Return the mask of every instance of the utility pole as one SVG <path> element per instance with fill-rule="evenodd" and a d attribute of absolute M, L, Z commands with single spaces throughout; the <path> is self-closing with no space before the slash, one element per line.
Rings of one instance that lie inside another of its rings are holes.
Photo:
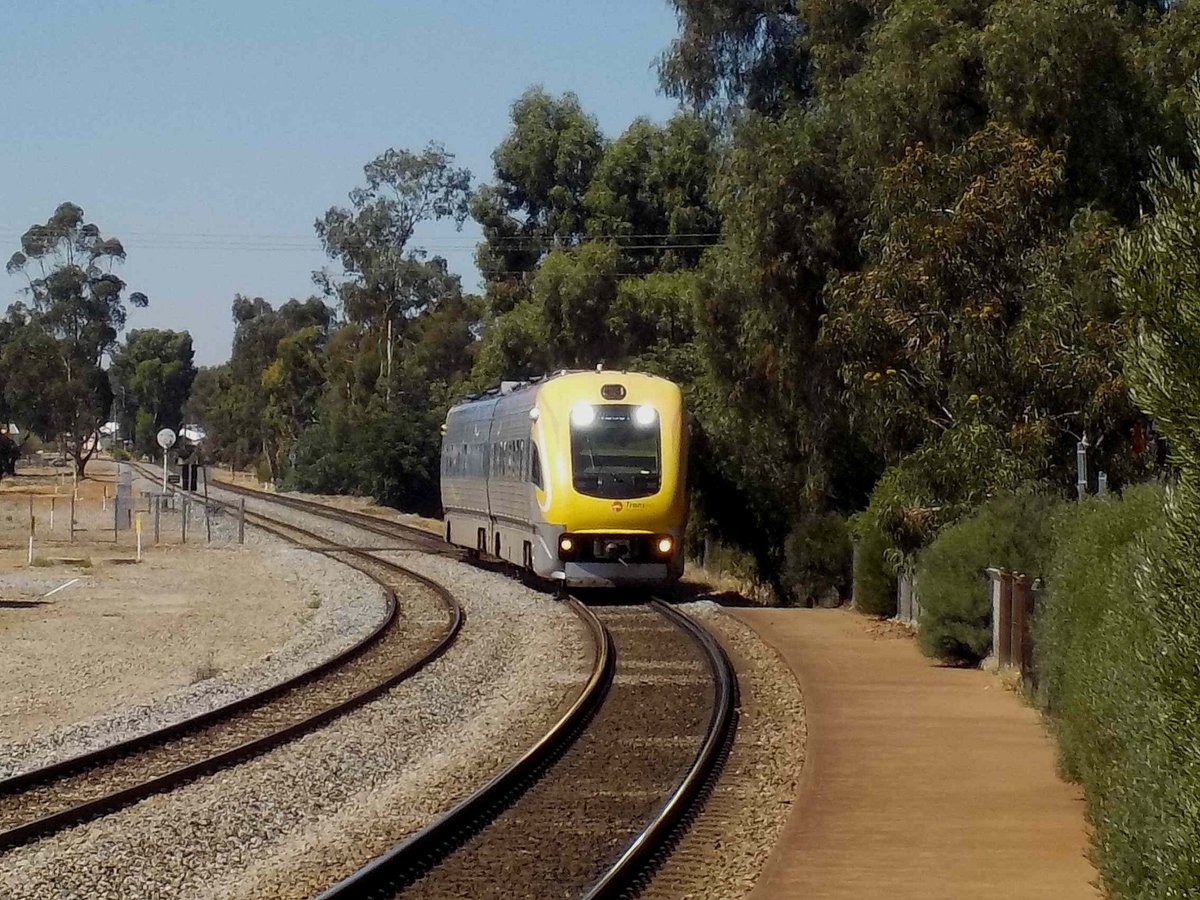
<path fill-rule="evenodd" d="M 1077 443 L 1076 464 L 1077 472 L 1077 499 L 1081 500 L 1086 496 L 1088 483 L 1087 470 L 1087 451 L 1090 445 L 1085 434 L 1081 440 Z"/>
<path fill-rule="evenodd" d="M 386 369 L 386 377 L 385 400 L 387 406 L 390 410 L 390 400 L 393 354 L 393 325 L 389 309 L 387 324 Z"/>

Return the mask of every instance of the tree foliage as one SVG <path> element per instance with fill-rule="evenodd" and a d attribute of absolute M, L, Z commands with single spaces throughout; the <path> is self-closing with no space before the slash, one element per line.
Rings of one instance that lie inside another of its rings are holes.
<path fill-rule="evenodd" d="M 528 295 L 529 275 L 551 249 L 572 245 L 583 232 L 585 218 L 584 197 L 605 147 L 596 119 L 583 111 L 574 93 L 553 97 L 540 88 L 531 88 L 515 101 L 510 112 L 512 129 L 493 153 L 494 181 L 478 190 L 471 203 L 471 214 L 482 227 L 484 240 L 477 249 L 476 262 L 487 284 L 487 299 L 494 314 L 506 312 Z"/>
<path fill-rule="evenodd" d="M 108 417 L 113 392 L 101 363 L 114 347 L 126 320 L 125 282 L 113 272 L 113 266 L 125 260 L 126 252 L 119 239 L 103 236 L 98 226 L 84 221 L 83 209 L 72 203 L 62 203 L 46 223 L 33 225 L 21 236 L 21 249 L 13 254 L 5 267 L 9 274 L 24 277 L 27 303 L 10 306 L 9 319 L 19 330 L 18 345 L 7 349 L 9 369 L 29 386 L 15 400 L 17 406 L 37 406 L 37 413 L 27 409 L 24 416 L 45 439 L 61 439 L 67 451 L 74 457 L 77 474 L 83 476 L 96 447 L 99 427 Z M 135 291 L 127 296 L 132 306 L 147 306 L 145 295 Z M 34 374 L 47 376 L 48 380 L 36 382 L 29 380 Z M 5 391 L 14 396 L 19 388 L 9 387 Z"/>
<path fill-rule="evenodd" d="M 149 455 L 157 454 L 156 433 L 163 428 L 178 429 L 183 422 L 182 415 L 183 407 L 189 396 L 196 373 L 191 335 L 186 332 L 152 329 L 136 329 L 131 331 L 125 343 L 114 351 L 109 373 L 118 407 L 123 413 L 117 420 L 124 435 L 131 435 L 137 452 Z"/>

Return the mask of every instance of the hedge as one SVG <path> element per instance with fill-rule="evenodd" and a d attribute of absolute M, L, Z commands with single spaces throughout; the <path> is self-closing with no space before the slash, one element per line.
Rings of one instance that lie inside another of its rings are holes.
<path fill-rule="evenodd" d="M 855 538 L 853 577 L 855 605 L 858 611 L 866 615 L 889 617 L 897 613 L 897 583 L 895 568 L 887 558 L 889 542 L 875 521 L 869 517 L 857 516 L 852 519 L 851 528 Z"/>
<path fill-rule="evenodd" d="M 1040 695 L 1058 734 L 1063 771 L 1084 786 L 1094 831 L 1094 858 L 1113 897 L 1191 897 L 1200 886 L 1200 754 L 1196 746 L 1200 717 L 1200 618 L 1194 548 L 1179 543 L 1179 526 L 1195 520 L 1186 498 L 1152 486 L 1129 491 L 1123 500 L 1085 504 L 1060 520 L 1056 529 L 1058 550 L 1048 575 L 1046 597 L 1035 620 L 1038 661 L 1043 676 Z"/>
<path fill-rule="evenodd" d="M 802 605 L 837 605 L 846 590 L 850 579 L 852 546 L 849 531 L 844 519 L 834 512 L 823 514 L 814 514 L 802 517 L 794 525 L 784 544 L 784 562 L 781 577 L 788 601 Z"/>
<path fill-rule="evenodd" d="M 987 656 L 992 646 L 991 605 L 987 567 L 1003 567 L 1037 577 L 1045 568 L 1051 543 L 1049 529 L 1052 515 L 1064 502 L 1056 496 L 1023 492 L 1002 495 L 985 503 L 971 515 L 942 530 L 936 539 L 917 557 L 916 586 L 921 608 L 919 641 L 922 649 L 928 655 L 950 661 L 975 664 Z"/>

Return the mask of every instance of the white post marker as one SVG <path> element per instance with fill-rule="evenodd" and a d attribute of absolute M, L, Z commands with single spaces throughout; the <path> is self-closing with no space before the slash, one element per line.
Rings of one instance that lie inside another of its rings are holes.
<path fill-rule="evenodd" d="M 79 582 L 81 578 L 75 578 L 44 594 L 41 599 L 47 598 Z"/>
<path fill-rule="evenodd" d="M 31 512 L 30 521 L 28 543 L 28 565 L 32 566 L 34 558 L 34 538 L 36 523 L 36 518 Z"/>
<path fill-rule="evenodd" d="M 135 527 L 137 544 L 136 559 L 139 563 L 142 558 L 142 545 L 143 523 L 143 512 L 137 512 L 135 518 Z"/>
<path fill-rule="evenodd" d="M 49 528 L 52 533 L 54 529 L 54 518 L 56 501 L 54 497 L 51 497 L 50 511 Z"/>
<path fill-rule="evenodd" d="M 156 436 L 156 441 L 163 450 L 163 470 L 162 491 L 165 495 L 167 491 L 167 479 L 168 451 L 175 443 L 177 438 L 175 432 L 169 428 L 164 428 L 159 431 Z"/>

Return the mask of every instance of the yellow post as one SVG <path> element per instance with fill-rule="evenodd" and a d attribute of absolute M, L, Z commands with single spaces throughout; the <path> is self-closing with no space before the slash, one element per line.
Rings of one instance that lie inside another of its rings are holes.
<path fill-rule="evenodd" d="M 143 523 L 143 512 L 137 512 L 135 518 L 135 527 L 137 543 L 136 559 L 139 563 L 142 558 L 142 545 Z"/>

